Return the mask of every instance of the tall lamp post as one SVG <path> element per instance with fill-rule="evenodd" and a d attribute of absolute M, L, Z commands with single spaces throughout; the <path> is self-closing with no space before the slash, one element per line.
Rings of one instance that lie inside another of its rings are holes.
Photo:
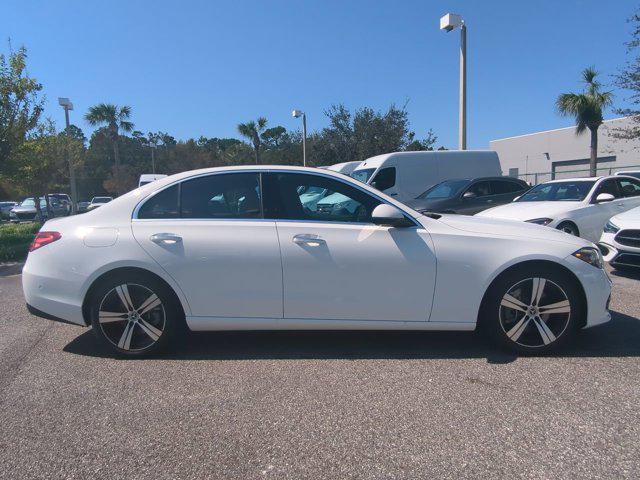
<path fill-rule="evenodd" d="M 461 32 L 460 45 L 460 83 L 459 106 L 459 150 L 466 150 L 467 143 L 466 140 L 466 24 L 460 15 L 450 13 L 443 16 L 440 20 L 440 29 L 449 32 L 459 27 Z"/>
<path fill-rule="evenodd" d="M 153 141 L 150 140 L 148 144 L 151 150 L 152 170 L 152 174 L 155 174 L 155 152 L 157 148 L 157 144 Z"/>
<path fill-rule="evenodd" d="M 296 118 L 302 117 L 303 131 L 303 166 L 306 166 L 306 139 L 307 135 L 306 126 L 306 113 L 300 110 L 294 110 L 292 111 L 292 115 L 295 119 Z"/>
<path fill-rule="evenodd" d="M 59 97 L 58 100 L 59 105 L 63 107 L 65 114 L 65 119 L 66 127 L 65 131 L 67 138 L 66 153 L 69 169 L 71 197 L 72 202 L 71 209 L 71 213 L 74 214 L 77 212 L 77 191 L 75 173 L 71 159 L 68 141 L 70 134 L 70 128 L 69 111 L 73 110 L 73 105 L 69 98 Z"/>

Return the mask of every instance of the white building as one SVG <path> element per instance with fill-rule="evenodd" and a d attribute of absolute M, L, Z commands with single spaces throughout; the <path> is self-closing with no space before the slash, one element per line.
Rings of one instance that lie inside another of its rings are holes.
<path fill-rule="evenodd" d="M 588 130 L 577 137 L 575 127 L 569 127 L 490 141 L 490 149 L 498 153 L 503 173 L 512 176 L 516 176 L 534 184 L 557 178 L 589 176 L 590 134 Z M 614 132 L 632 124 L 630 117 L 624 117 L 605 121 L 598 131 L 598 174 L 607 174 L 629 168 L 640 169 L 640 139 L 628 140 L 615 138 Z"/>

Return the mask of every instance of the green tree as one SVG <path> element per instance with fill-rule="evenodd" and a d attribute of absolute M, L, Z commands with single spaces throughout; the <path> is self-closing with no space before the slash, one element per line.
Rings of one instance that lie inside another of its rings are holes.
<path fill-rule="evenodd" d="M 0 173 L 3 169 L 13 149 L 21 145 L 37 127 L 42 113 L 44 100 L 39 95 L 43 87 L 36 79 L 29 77 L 26 70 L 27 50 L 23 47 L 15 51 L 9 51 L 8 56 L 0 53 Z"/>
<path fill-rule="evenodd" d="M 633 139 L 640 138 L 640 55 L 637 54 L 640 47 L 640 9 L 627 20 L 633 25 L 630 41 L 626 43 L 627 49 L 627 54 L 631 57 L 626 63 L 623 69 L 615 76 L 615 85 L 621 89 L 630 93 L 626 100 L 630 106 L 616 109 L 616 113 L 625 116 L 630 116 L 632 120 L 629 126 L 617 129 L 613 132 L 615 137 L 626 139 Z"/>
<path fill-rule="evenodd" d="M 267 119 L 263 117 L 259 117 L 256 121 L 251 121 L 238 124 L 237 128 L 239 133 L 250 141 L 253 147 L 255 155 L 255 163 L 260 165 L 260 158 L 262 143 L 261 135 L 265 130 L 267 123 Z"/>
<path fill-rule="evenodd" d="M 102 127 L 105 135 L 109 138 L 112 146 L 115 164 L 115 184 L 113 187 L 116 194 L 120 195 L 122 187 L 121 183 L 120 172 L 119 131 L 130 132 L 133 130 L 134 124 L 129 121 L 131 114 L 131 107 L 127 106 L 118 107 L 118 105 L 101 103 L 97 105 L 90 107 L 85 116 L 85 120 L 92 126 Z"/>
<path fill-rule="evenodd" d="M 596 79 L 598 73 L 593 67 L 589 67 L 582 72 L 583 82 L 585 86 L 582 93 L 563 93 L 557 98 L 556 105 L 558 112 L 564 116 L 570 116 L 574 118 L 576 123 L 576 135 L 580 135 L 588 129 L 591 135 L 590 148 L 590 176 L 597 176 L 597 168 L 598 130 L 603 121 L 603 110 L 612 104 L 613 96 L 612 92 L 606 92 L 601 90 L 601 85 Z"/>
<path fill-rule="evenodd" d="M 286 134 L 286 129 L 281 126 L 277 126 L 265 130 L 261 135 L 261 137 L 265 145 L 269 148 L 278 148 L 284 139 L 284 137 Z"/>

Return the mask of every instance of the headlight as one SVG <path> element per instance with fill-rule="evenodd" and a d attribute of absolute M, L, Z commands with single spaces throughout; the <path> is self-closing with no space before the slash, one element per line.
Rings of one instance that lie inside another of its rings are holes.
<path fill-rule="evenodd" d="M 605 225 L 604 229 L 604 233 L 610 233 L 614 234 L 618 232 L 620 228 L 609 220 Z"/>
<path fill-rule="evenodd" d="M 527 223 L 531 223 L 545 226 L 552 222 L 554 220 L 550 218 L 536 218 L 538 219 L 534 219 L 526 220 Z"/>
<path fill-rule="evenodd" d="M 589 247 L 585 247 L 573 253 L 573 256 L 595 267 L 600 269 L 604 268 L 604 263 L 601 252 L 597 248 Z"/>

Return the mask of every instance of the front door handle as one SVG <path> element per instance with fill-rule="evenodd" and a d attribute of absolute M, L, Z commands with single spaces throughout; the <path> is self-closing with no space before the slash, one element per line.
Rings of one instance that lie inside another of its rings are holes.
<path fill-rule="evenodd" d="M 151 235 L 150 240 L 155 243 L 161 245 L 170 245 L 182 242 L 182 237 L 176 234 L 172 233 L 158 233 Z"/>
<path fill-rule="evenodd" d="M 316 246 L 325 245 L 327 242 L 318 235 L 314 234 L 298 234 L 293 237 L 293 242 L 296 244 L 301 245 Z"/>

